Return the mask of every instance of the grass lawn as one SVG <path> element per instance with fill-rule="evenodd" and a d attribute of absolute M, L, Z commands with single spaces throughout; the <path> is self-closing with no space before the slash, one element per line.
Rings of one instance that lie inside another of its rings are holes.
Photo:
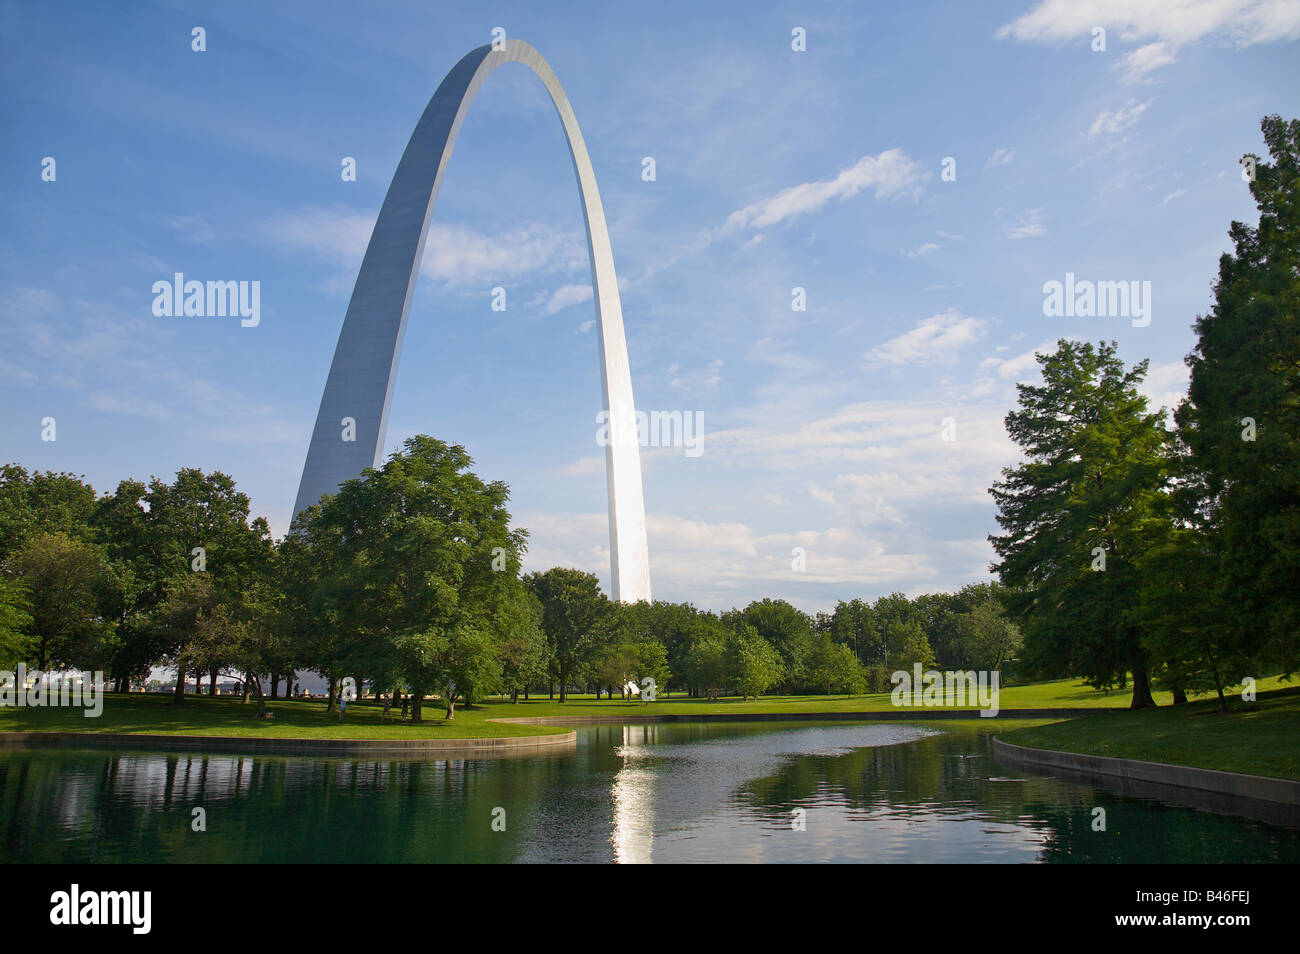
<path fill-rule="evenodd" d="M 863 712 L 895 710 L 888 692 L 855 696 L 769 696 L 743 701 L 738 697 L 726 697 L 714 702 L 674 694 L 668 698 L 661 691 L 657 701 L 651 704 L 602 698 L 597 702 L 591 694 L 571 695 L 565 704 L 549 700 L 544 695 L 512 705 L 507 701 L 491 699 L 484 705 L 495 710 L 489 717 L 507 717 L 576 716 L 644 712 L 648 714 L 721 714 L 740 713 Z M 1131 690 L 1096 691 L 1078 680 L 1068 679 L 1001 688 L 999 695 L 999 709 L 1060 708 L 1108 708 L 1127 709 L 1131 699 Z M 1287 685 L 1273 677 L 1257 681 L 1261 691 Z M 1172 705 L 1172 695 L 1158 691 L 1154 695 L 1158 705 Z"/>
<path fill-rule="evenodd" d="M 458 709 L 454 721 L 442 721 L 443 709 L 425 703 L 423 724 L 381 722 L 382 707 L 369 704 L 350 703 L 344 722 L 340 723 L 336 713 L 326 713 L 324 700 L 268 700 L 268 709 L 275 717 L 264 721 L 255 719 L 256 703 L 242 704 L 237 697 L 186 696 L 182 706 L 174 706 L 169 694 L 139 694 L 120 695 L 106 694 L 102 715 L 88 719 L 76 708 L 0 708 L 0 731 L 51 731 L 301 738 L 369 739 L 475 738 L 544 735 L 567 731 L 549 727 L 503 724 L 485 721 L 494 712 L 486 708 Z"/>
<path fill-rule="evenodd" d="M 1194 702 L 1185 706 L 1128 712 L 1103 718 L 1080 718 L 999 734 L 1000 739 L 1013 744 L 1100 756 L 1126 758 L 1257 775 L 1300 780 L 1300 687 L 1261 692 L 1253 704 L 1242 701 L 1239 694 L 1229 698 L 1227 714 L 1218 713 L 1217 699 Z"/>
<path fill-rule="evenodd" d="M 324 700 L 274 700 L 267 703 L 275 718 L 261 722 L 253 719 L 255 704 L 242 705 L 236 698 L 187 695 L 184 705 L 174 707 L 168 694 L 106 695 L 103 714 L 98 718 L 85 718 L 80 709 L 40 708 L 0 708 L 0 731 L 59 731 L 353 739 L 475 738 L 553 734 L 559 728 L 499 723 L 488 720 L 505 717 L 620 715 L 635 718 L 642 715 L 760 713 L 865 712 L 893 710 L 888 692 L 858 696 L 767 696 L 746 702 L 732 696 L 713 702 L 680 696 L 664 697 L 651 704 L 574 695 L 565 704 L 542 697 L 512 704 L 506 699 L 492 698 L 471 709 L 459 708 L 451 723 L 440 718 L 443 710 L 434 703 L 426 703 L 424 724 L 380 722 L 381 707 L 369 702 L 352 703 L 344 723 L 325 711 Z M 1098 692 L 1073 679 L 1008 687 L 1000 692 L 1000 708 L 1126 708 L 1129 692 Z M 1276 678 L 1261 681 L 1260 690 L 1278 686 Z M 1157 702 L 1170 703 L 1168 695 L 1158 695 Z"/>

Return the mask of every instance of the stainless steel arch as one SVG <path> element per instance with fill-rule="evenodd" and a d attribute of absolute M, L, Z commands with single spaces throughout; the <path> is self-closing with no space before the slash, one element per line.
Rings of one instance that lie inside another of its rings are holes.
<path fill-rule="evenodd" d="M 607 480 L 613 597 L 627 603 L 650 598 L 648 552 L 635 412 L 619 293 L 607 226 L 591 162 L 572 107 L 550 66 L 531 45 L 511 38 L 500 47 L 482 46 L 464 56 L 442 81 L 419 120 L 393 178 L 377 220 L 349 304 L 323 394 L 294 509 L 295 515 L 369 466 L 379 466 L 404 331 L 424 249 L 425 238 L 452 149 L 468 107 L 487 75 L 506 62 L 527 65 L 545 84 L 565 130 L 578 183 L 586 223 L 596 312 L 604 410 L 608 413 Z M 344 417 L 354 420 L 355 440 L 344 440 Z"/>

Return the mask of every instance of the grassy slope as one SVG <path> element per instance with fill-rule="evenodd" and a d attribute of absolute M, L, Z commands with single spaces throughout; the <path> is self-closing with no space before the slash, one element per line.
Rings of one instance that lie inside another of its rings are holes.
<path fill-rule="evenodd" d="M 253 704 L 246 706 L 229 697 L 188 697 L 182 707 L 171 706 L 170 696 L 133 694 L 125 697 L 108 694 L 101 718 L 85 719 L 80 710 L 0 708 L 0 731 L 63 731 L 319 738 L 360 738 L 375 739 L 496 737 L 547 734 L 558 730 L 542 727 L 489 722 L 492 718 L 550 716 L 684 714 L 838 712 L 879 711 L 893 709 L 888 693 L 859 696 L 767 696 L 745 702 L 732 697 L 713 702 L 662 696 L 653 704 L 575 696 L 563 704 L 543 698 L 515 704 L 493 699 L 471 710 L 458 709 L 454 722 L 441 721 L 442 709 L 426 704 L 424 725 L 380 723 L 380 708 L 368 703 L 351 705 L 345 723 L 324 711 L 324 701 L 271 701 L 269 705 L 276 718 L 260 723 L 252 718 Z M 1072 679 L 1005 688 L 1000 695 L 1000 708 L 1124 708 L 1130 697 L 1126 691 L 1097 692 Z M 1277 679 L 1261 681 L 1261 689 L 1277 686 Z"/>
<path fill-rule="evenodd" d="M 1243 702 L 1239 695 L 1229 699 L 1229 713 L 1218 713 L 1216 700 L 1206 700 L 1179 707 L 1130 712 L 1098 718 L 1075 719 L 999 734 L 1006 741 L 1014 744 L 1093 755 L 1124 758 L 1300 780 L 1300 687 L 1261 693 L 1254 704 Z"/>
<path fill-rule="evenodd" d="M 709 714 L 728 713 L 869 712 L 895 709 L 888 693 L 853 696 L 766 696 L 745 702 L 732 697 L 711 702 L 674 695 L 668 698 L 661 693 L 654 704 L 603 699 L 596 701 L 591 695 L 573 696 L 564 705 L 541 697 L 512 706 L 508 703 L 488 702 L 489 706 L 500 707 L 493 715 L 531 717 L 557 715 L 578 716 L 643 711 L 649 713 Z M 1001 688 L 999 696 L 999 709 L 1052 708 L 1127 708 L 1131 698 L 1131 690 L 1096 691 L 1077 680 L 1070 679 Z M 1284 685 L 1275 677 L 1258 681 L 1260 691 Z M 1169 705 L 1172 701 L 1170 694 L 1157 692 L 1155 696 L 1158 705 Z"/>
<path fill-rule="evenodd" d="M 486 722 L 487 710 L 458 711 L 453 722 L 441 721 L 442 709 L 425 705 L 423 725 L 382 722 L 380 706 L 350 704 L 344 723 L 340 723 L 336 713 L 326 713 L 324 700 L 301 701 L 273 700 L 267 703 L 275 718 L 264 721 L 254 719 L 255 704 L 242 705 L 236 697 L 187 697 L 182 706 L 172 706 L 169 694 L 132 694 L 128 696 L 107 695 L 102 716 L 87 719 L 78 708 L 0 708 L 0 731 L 53 731 L 212 735 L 217 736 L 364 739 L 467 738 L 544 735 L 563 731 L 552 728 Z"/>

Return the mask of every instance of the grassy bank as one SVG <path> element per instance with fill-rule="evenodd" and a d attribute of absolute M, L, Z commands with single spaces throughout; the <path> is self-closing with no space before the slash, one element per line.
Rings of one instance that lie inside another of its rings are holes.
<path fill-rule="evenodd" d="M 1091 755 L 1132 759 L 1272 777 L 1300 780 L 1300 687 L 1261 692 L 1254 703 L 1243 702 L 1238 694 L 1228 701 L 1229 713 L 1218 713 L 1217 700 L 1205 700 L 1178 707 L 1136 711 L 1095 719 L 1086 717 L 998 734 L 1001 739 L 1013 744 Z"/>
<path fill-rule="evenodd" d="M 713 702 L 680 696 L 664 697 L 651 704 L 574 695 L 565 703 L 538 697 L 512 705 L 507 699 L 491 699 L 470 709 L 459 708 L 454 721 L 446 722 L 437 704 L 426 704 L 424 724 L 381 722 L 381 707 L 370 702 L 352 703 L 342 724 L 335 713 L 326 713 L 324 700 L 276 700 L 267 702 L 273 718 L 262 722 L 253 718 L 254 704 L 243 705 L 233 697 L 187 696 L 184 705 L 174 706 L 169 695 L 106 695 L 103 715 L 86 719 L 79 709 L 0 708 L 0 731 L 56 731 L 218 735 L 250 737 L 370 739 L 471 738 L 542 735 L 560 731 L 549 727 L 497 723 L 489 720 L 505 717 L 523 717 L 620 715 L 635 718 L 643 715 L 780 714 L 871 712 L 894 710 L 888 692 L 858 696 L 765 696 L 759 699 L 724 698 Z M 1124 691 L 1098 692 L 1072 679 L 1003 688 L 998 702 L 1002 710 L 1036 708 L 1126 708 L 1130 696 Z M 1261 681 L 1261 689 L 1275 687 L 1277 679 Z M 1157 701 L 1167 704 L 1171 699 L 1157 695 Z"/>
<path fill-rule="evenodd" d="M 187 696 L 182 706 L 173 705 L 170 695 L 154 694 L 110 695 L 106 694 L 102 715 L 87 719 L 78 708 L 0 708 L 0 731 L 48 731 L 287 738 L 377 739 L 442 739 L 516 737 L 553 734 L 564 730 L 545 727 L 488 722 L 489 709 L 458 710 L 453 722 L 441 720 L 442 709 L 426 705 L 423 724 L 381 721 L 382 707 L 364 704 L 350 704 L 344 721 L 340 723 L 337 713 L 326 712 L 324 700 L 267 700 L 272 719 L 254 719 L 255 703 L 243 704 L 235 697 Z"/>

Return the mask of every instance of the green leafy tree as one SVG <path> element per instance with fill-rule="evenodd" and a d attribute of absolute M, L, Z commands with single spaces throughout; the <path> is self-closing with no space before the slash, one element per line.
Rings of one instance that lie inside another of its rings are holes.
<path fill-rule="evenodd" d="M 100 547 L 68 536 L 60 531 L 31 536 L 21 549 L 10 557 L 8 568 L 28 594 L 28 611 L 30 615 L 30 651 L 38 669 L 69 667 L 91 669 L 102 663 L 106 653 L 106 639 L 111 633 L 113 622 L 104 615 L 111 578 L 108 562 Z"/>
<path fill-rule="evenodd" d="M 1126 371 L 1113 342 L 1096 346 L 1062 339 L 1054 353 L 1038 356 L 1044 384 L 1018 384 L 1019 407 L 1006 416 L 1006 427 L 1028 460 L 1008 469 L 990 491 L 999 508 L 998 521 L 1005 533 L 989 536 L 1000 561 L 994 566 L 1007 590 L 1007 604 L 1024 631 L 1026 648 L 1043 668 L 1079 674 L 1096 687 L 1122 684 L 1130 672 L 1133 682 L 1132 708 L 1152 707 L 1148 660 L 1136 611 L 1141 583 L 1136 562 L 1150 541 L 1152 522 L 1161 510 L 1170 464 L 1170 440 L 1162 411 L 1150 412 L 1139 388 L 1148 368 L 1145 360 Z"/>
<path fill-rule="evenodd" d="M 725 644 L 724 665 L 730 679 L 745 700 L 752 696 L 757 697 L 782 679 L 783 663 L 779 652 L 751 626 L 743 625 L 730 633 Z"/>
<path fill-rule="evenodd" d="M 17 579 L 0 571 L 0 669 L 13 671 L 17 664 L 33 655 L 34 645 L 30 635 L 33 619 L 30 612 L 29 594 L 25 585 Z"/>
<path fill-rule="evenodd" d="M 559 702 L 566 702 L 569 684 L 594 657 L 602 642 L 612 611 L 610 602 L 601 591 L 596 575 L 569 568 L 557 568 L 530 574 L 523 578 L 542 606 L 542 625 L 550 652 L 552 677 L 559 683 Z"/>
<path fill-rule="evenodd" d="M 0 467 L 0 564 L 19 551 L 32 538 L 42 534 L 61 533 L 70 539 L 83 541 L 89 538 L 89 519 L 95 506 L 95 490 L 74 474 L 36 471 L 29 474 L 22 466 L 12 463 Z"/>
<path fill-rule="evenodd" d="M 509 528 L 508 487 L 502 482 L 484 482 L 469 469 L 474 463 L 463 447 L 422 435 L 411 438 L 379 469 L 370 468 L 302 515 L 296 527 L 310 539 L 290 560 L 302 572 L 301 559 L 319 553 L 326 570 L 319 575 L 307 600 L 332 628 L 316 664 L 328 667 L 333 680 L 345 674 L 381 676 L 397 671 L 412 694 L 412 719 L 422 721 L 422 698 L 436 690 L 453 719 L 457 702 L 497 688 L 501 670 L 495 646 L 515 619 L 513 594 L 527 533 Z"/>
<path fill-rule="evenodd" d="M 519 581 L 512 588 L 500 625 L 502 636 L 498 644 L 498 658 L 501 666 L 500 683 L 510 694 L 512 703 L 517 703 L 520 692 L 539 684 L 545 680 L 550 660 L 548 644 L 541 625 L 542 609 L 535 595 Z"/>
<path fill-rule="evenodd" d="M 804 659 L 811 649 L 813 640 L 812 622 L 808 616 L 785 600 L 765 599 L 749 603 L 741 613 L 732 612 L 724 615 L 724 621 L 738 631 L 743 631 L 743 626 L 749 626 L 780 653 L 782 677 L 790 688 L 796 688 L 804 669 Z"/>
<path fill-rule="evenodd" d="M 837 602 L 826 628 L 834 642 L 849 647 L 856 659 L 864 663 L 871 663 L 879 660 L 879 656 L 873 657 L 873 650 L 878 642 L 878 625 L 874 610 L 871 605 L 859 599 Z"/>
<path fill-rule="evenodd" d="M 1216 691 L 1221 711 L 1226 711 L 1225 689 L 1252 672 L 1258 672 L 1258 643 L 1241 607 L 1225 592 L 1215 534 L 1191 526 L 1170 524 L 1138 560 L 1143 583 L 1138 611 L 1143 628 L 1143 642 L 1151 659 L 1159 661 L 1154 680 L 1157 686 L 1174 691 L 1176 701 L 1190 691 Z"/>
<path fill-rule="evenodd" d="M 1285 121 L 1275 114 L 1261 123 L 1271 162 L 1250 155 L 1256 170 L 1250 190 L 1260 213 L 1257 227 L 1234 221 L 1229 230 L 1234 250 L 1221 256 L 1212 309 L 1196 321 L 1197 344 L 1187 360 L 1191 373 L 1188 399 L 1176 410 L 1177 426 L 1200 480 L 1197 508 L 1201 528 L 1213 538 L 1217 592 L 1233 605 L 1218 616 L 1219 625 L 1234 628 L 1223 637 L 1228 658 L 1244 651 L 1291 672 L 1300 661 L 1300 535 L 1300 120 Z M 1200 665 L 1208 660 L 1198 639 Z"/>
<path fill-rule="evenodd" d="M 812 648 L 805 660 L 805 678 L 809 685 L 824 694 L 856 695 L 865 691 L 867 679 L 862 664 L 849 646 L 832 641 L 828 635 L 814 639 Z"/>

